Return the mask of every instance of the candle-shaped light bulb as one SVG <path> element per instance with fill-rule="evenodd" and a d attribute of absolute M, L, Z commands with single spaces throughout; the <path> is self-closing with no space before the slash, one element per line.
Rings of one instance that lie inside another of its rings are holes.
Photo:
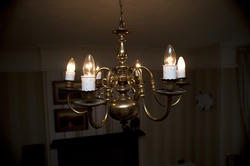
<path fill-rule="evenodd" d="M 135 66 L 137 69 L 135 72 L 135 76 L 138 76 L 136 77 L 141 76 L 142 76 L 142 70 L 138 68 L 142 67 L 141 66 L 141 64 L 139 60 L 136 60 L 136 62 Z"/>
<path fill-rule="evenodd" d="M 95 91 L 95 79 L 96 81 L 95 73 L 96 67 L 95 69 L 95 64 L 93 56 L 89 54 L 85 59 L 83 67 L 83 76 L 81 76 L 82 84 L 82 91 Z"/>
<path fill-rule="evenodd" d="M 184 69 L 185 71 L 185 62 L 183 57 L 179 57 L 177 64 L 178 71 L 179 69 L 183 70 Z"/>
<path fill-rule="evenodd" d="M 67 66 L 67 72 L 75 72 L 75 63 L 74 58 L 71 58 L 68 63 Z"/>
<path fill-rule="evenodd" d="M 176 63 L 176 54 L 174 48 L 173 49 L 172 45 L 169 44 L 165 52 L 164 59 L 164 64 L 167 65 L 175 65 Z"/>
<path fill-rule="evenodd" d="M 96 76 L 96 79 L 101 79 L 101 72 L 98 72 Z M 100 68 L 99 65 L 97 65 L 96 69 L 96 73 Z"/>
<path fill-rule="evenodd" d="M 95 64 L 93 56 L 90 54 L 87 56 L 86 56 L 83 67 L 83 74 L 86 76 L 94 76 L 95 74 Z"/>
<path fill-rule="evenodd" d="M 73 81 L 75 77 L 75 63 L 74 58 L 71 58 L 68 63 L 67 66 L 66 75 L 65 76 L 65 80 L 69 81 Z"/>
<path fill-rule="evenodd" d="M 177 64 L 177 77 L 180 78 L 185 78 L 186 77 L 185 72 L 185 62 L 183 57 L 179 57 Z"/>
<path fill-rule="evenodd" d="M 174 48 L 169 44 L 165 52 L 164 57 L 163 74 L 163 79 L 169 80 L 173 80 L 176 79 L 176 54 Z"/>

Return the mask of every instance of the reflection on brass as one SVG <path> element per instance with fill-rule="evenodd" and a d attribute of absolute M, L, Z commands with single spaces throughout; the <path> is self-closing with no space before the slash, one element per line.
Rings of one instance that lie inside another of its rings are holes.
<path fill-rule="evenodd" d="M 139 108 L 138 105 L 139 104 L 130 97 L 125 94 L 118 96 L 117 98 L 111 101 L 110 108 L 110 116 L 114 119 L 121 121 L 122 120 L 128 120 L 132 119 L 137 116 Z"/>

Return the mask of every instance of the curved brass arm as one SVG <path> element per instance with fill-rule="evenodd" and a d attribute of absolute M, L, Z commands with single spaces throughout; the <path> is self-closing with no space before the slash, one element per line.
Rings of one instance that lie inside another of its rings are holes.
<path fill-rule="evenodd" d="M 97 70 L 95 75 L 96 77 L 98 73 L 104 70 L 111 71 L 108 67 L 102 67 L 98 70 Z"/>
<path fill-rule="evenodd" d="M 132 74 L 132 76 L 136 74 L 134 73 L 137 72 L 137 71 L 141 73 L 142 75 L 142 71 L 138 70 L 140 69 L 144 69 L 149 74 L 151 81 L 151 83 L 153 91 L 155 91 L 155 83 L 154 79 L 153 74 L 148 68 L 144 66 L 139 66 L 141 67 L 136 68 L 138 67 L 130 67 L 132 70 L 131 76 Z M 139 80 L 142 84 L 143 82 L 143 81 L 142 77 L 139 77 Z"/>
<path fill-rule="evenodd" d="M 152 90 L 155 91 L 155 82 L 153 74 L 148 68 L 144 66 L 140 66 L 139 68 L 144 69 L 146 72 L 147 70 L 148 75 L 149 74 L 151 81 Z"/>
<path fill-rule="evenodd" d="M 151 115 L 151 114 L 148 110 L 145 103 L 144 99 L 142 96 L 142 101 L 144 110 L 148 118 L 149 118 L 154 121 L 161 121 L 168 117 L 169 114 L 171 110 L 171 107 L 172 97 L 168 97 L 168 101 L 166 109 L 166 111 L 162 117 L 158 118 L 155 117 Z"/>
<path fill-rule="evenodd" d="M 110 77 L 110 76 L 112 72 L 108 67 L 101 67 L 100 69 L 96 71 L 95 75 L 96 77 L 98 73 L 104 71 L 104 70 L 108 71 L 107 77 L 102 79 L 102 83 L 103 87 L 108 88 L 109 88 L 108 85 L 107 86 L 104 82 L 106 81 L 108 84 L 110 80 L 109 81 Z"/>
<path fill-rule="evenodd" d="M 171 104 L 171 107 L 173 107 L 177 105 L 180 101 L 182 97 L 182 95 L 178 96 L 177 100 Z M 166 107 L 166 105 L 161 103 L 157 97 L 155 92 L 154 94 L 153 92 L 153 94 L 155 98 L 155 99 L 160 106 L 165 107 Z M 168 95 L 168 97 L 169 97 L 169 96 Z"/>
<path fill-rule="evenodd" d="M 69 95 L 68 93 L 67 98 L 68 105 L 72 111 L 78 114 L 82 114 L 87 112 L 88 111 L 84 111 L 82 112 L 75 109 L 73 107 L 71 104 L 70 97 L 70 93 Z"/>
<path fill-rule="evenodd" d="M 109 105 L 107 102 L 106 109 L 104 119 L 99 124 L 94 121 L 92 114 L 92 108 L 90 107 L 88 107 L 88 116 L 91 126 L 96 129 L 103 127 L 107 119 L 108 115 L 108 112 L 109 108 L 108 110 Z"/>
<path fill-rule="evenodd" d="M 165 106 L 166 110 L 165 114 L 160 118 L 153 117 L 149 111 L 148 110 L 145 103 L 144 98 L 145 97 L 142 97 L 143 107 L 146 114 L 151 120 L 157 121 L 161 121 L 168 117 L 169 113 L 172 112 L 172 107 L 176 106 L 180 101 L 182 97 L 182 95 L 180 95 L 175 102 L 172 103 L 172 97 L 170 96 L 168 96 L 168 99 L 167 106 Z"/>
<path fill-rule="evenodd" d="M 161 103 L 157 96 L 157 95 L 153 90 L 153 95 L 157 103 L 162 107 L 166 107 L 166 105 Z"/>
<path fill-rule="evenodd" d="M 132 83 L 132 80 L 128 80 L 128 84 L 134 95 L 136 93 L 136 89 L 134 87 Z"/>
<path fill-rule="evenodd" d="M 157 96 L 157 94 L 155 90 L 155 83 L 154 79 L 153 74 L 147 67 L 143 66 L 139 67 L 143 69 L 149 74 L 151 81 L 153 95 L 156 101 L 159 105 L 163 107 L 167 107 L 166 105 L 161 103 Z M 180 96 L 179 96 L 177 100 L 173 103 L 171 104 L 171 108 L 172 107 L 178 104 L 181 99 L 182 95 Z M 168 98 L 171 98 L 169 95 Z M 167 104 L 170 105 L 170 103 Z M 172 103 L 172 98 L 171 101 Z"/>
<path fill-rule="evenodd" d="M 173 103 L 172 102 L 171 107 L 173 107 L 179 103 L 182 97 L 182 95 L 178 96 L 177 100 Z"/>
<path fill-rule="evenodd" d="M 158 98 L 156 93 L 155 90 L 155 81 L 153 75 L 153 74 L 147 67 L 143 66 L 140 67 L 140 68 L 145 70 L 149 75 L 151 80 L 152 92 L 155 99 L 158 104 L 163 107 L 166 107 L 164 103 L 163 105 Z"/>

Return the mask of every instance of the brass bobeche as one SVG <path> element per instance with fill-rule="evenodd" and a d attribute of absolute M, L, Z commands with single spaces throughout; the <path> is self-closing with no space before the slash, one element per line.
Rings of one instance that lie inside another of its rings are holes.
<path fill-rule="evenodd" d="M 102 127 L 105 123 L 108 116 L 112 117 L 112 118 L 121 122 L 123 127 L 124 127 L 127 121 L 133 119 L 138 115 L 140 102 L 143 107 L 142 107 L 146 114 L 151 120 L 158 121 L 164 120 L 169 114 L 173 107 L 178 104 L 182 96 L 186 91 L 181 89 L 179 85 L 183 85 L 185 84 L 183 80 L 177 84 L 178 80 L 162 80 L 163 84 L 163 89 L 156 89 L 155 85 L 155 81 L 152 73 L 147 67 L 143 66 L 138 67 L 134 66 L 129 66 L 125 65 L 128 56 L 125 49 L 125 44 L 126 40 L 125 38 L 129 31 L 125 27 L 125 23 L 123 19 L 123 10 L 121 0 L 120 1 L 120 9 L 121 11 L 119 27 L 117 30 L 113 30 L 114 34 L 118 35 L 119 48 L 117 52 L 117 57 L 119 64 L 111 69 L 107 67 L 103 67 L 96 71 L 96 76 L 100 71 L 106 74 L 101 80 L 97 80 L 96 83 L 97 90 L 93 92 L 82 92 L 82 97 L 80 100 L 72 102 L 70 99 L 70 93 L 68 93 L 68 105 L 74 112 L 79 113 L 87 113 L 89 118 L 90 123 L 94 128 L 98 128 Z M 142 75 L 142 72 L 148 74 L 150 78 L 151 84 L 152 93 L 154 97 L 159 104 L 166 109 L 165 113 L 161 117 L 157 118 L 152 115 L 149 111 L 145 103 L 144 82 Z M 106 108 L 104 119 L 98 124 L 94 121 L 92 115 L 93 107 L 97 106 L 104 104 Z M 159 94 L 167 97 L 167 104 L 162 104 L 158 99 Z M 88 108 L 87 111 L 81 112 L 77 111 L 76 107 L 84 107 Z M 134 74 L 137 72 L 141 73 L 138 75 Z M 71 84 L 69 82 L 68 86 Z"/>

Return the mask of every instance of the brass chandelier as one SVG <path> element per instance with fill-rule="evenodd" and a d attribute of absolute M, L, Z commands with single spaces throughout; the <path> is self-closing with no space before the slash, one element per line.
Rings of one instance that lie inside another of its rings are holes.
<path fill-rule="evenodd" d="M 164 86 L 160 89 L 156 89 L 154 77 L 150 69 L 140 64 L 138 60 L 135 65 L 131 66 L 124 65 L 128 57 L 128 56 L 125 50 L 126 35 L 129 33 L 125 26 L 122 0 L 119 0 L 120 8 L 120 20 L 118 29 L 112 31 L 114 34 L 118 35 L 119 48 L 117 54 L 117 58 L 120 64 L 112 68 L 95 66 L 93 55 L 87 55 L 84 62 L 83 69 L 83 74 L 81 77 L 81 88 L 74 88 L 75 80 L 75 62 L 72 57 L 68 63 L 65 77 L 66 83 L 64 90 L 67 94 L 68 107 L 77 114 L 88 114 L 89 121 L 92 127 L 97 128 L 103 127 L 109 115 L 112 118 L 121 122 L 123 128 L 125 128 L 128 121 L 136 117 L 139 111 L 139 105 L 141 105 L 148 118 L 154 121 L 161 121 L 167 118 L 172 108 L 178 104 L 186 90 L 182 89 L 182 87 L 188 84 L 185 80 L 185 63 L 182 57 L 179 58 L 177 65 L 176 64 L 176 55 L 173 47 L 169 44 L 166 50 L 164 59 L 162 85 Z M 158 104 L 165 108 L 166 110 L 162 116 L 158 118 L 153 116 L 149 111 L 145 103 L 144 85 L 145 81 L 143 77 L 144 72 L 148 74 L 150 79 L 151 85 L 152 93 Z M 92 114 L 93 108 L 100 105 L 105 105 L 105 114 L 103 120 L 99 123 L 94 120 Z M 80 99 L 72 101 L 70 96 L 76 92 L 80 92 L 82 97 Z M 167 98 L 167 104 L 162 104 L 158 99 L 159 94 Z M 82 108 L 87 108 L 87 111 L 80 111 Z"/>

